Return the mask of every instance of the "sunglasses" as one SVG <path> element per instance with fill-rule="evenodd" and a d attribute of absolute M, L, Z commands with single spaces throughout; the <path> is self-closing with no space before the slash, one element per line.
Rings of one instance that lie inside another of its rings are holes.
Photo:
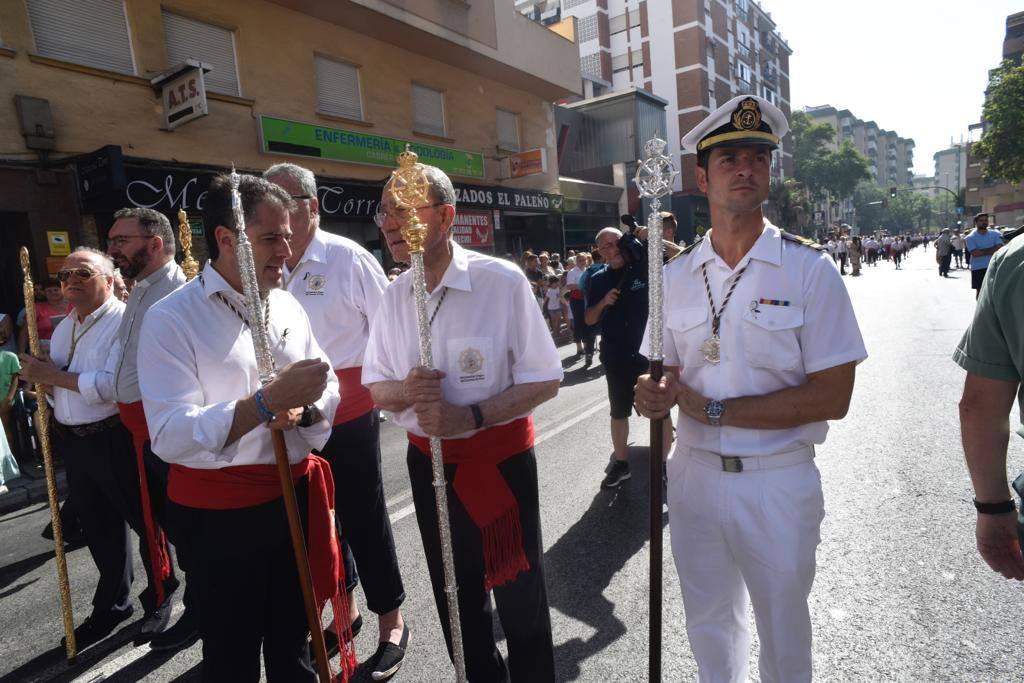
<path fill-rule="evenodd" d="M 62 270 L 58 271 L 57 276 L 58 281 L 65 284 L 73 274 L 82 280 L 88 280 L 97 275 L 98 273 L 90 269 L 82 267 L 82 268 Z"/>

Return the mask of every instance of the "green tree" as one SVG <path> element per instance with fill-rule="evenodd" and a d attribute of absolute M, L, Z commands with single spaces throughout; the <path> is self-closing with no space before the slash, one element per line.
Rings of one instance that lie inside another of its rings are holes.
<path fill-rule="evenodd" d="M 886 199 L 888 195 L 886 191 L 870 181 L 862 181 L 855 188 L 852 195 L 852 199 L 856 210 L 857 223 L 863 234 L 877 230 L 883 223 L 887 213 L 886 208 L 882 206 L 882 201 Z"/>
<path fill-rule="evenodd" d="M 824 188 L 821 182 L 823 178 L 822 173 L 823 161 L 829 153 L 827 146 L 834 138 L 836 132 L 830 125 L 823 123 L 815 123 L 804 111 L 796 111 L 792 113 L 791 130 L 793 137 L 794 178 L 802 184 L 812 195 L 819 196 Z"/>
<path fill-rule="evenodd" d="M 973 153 L 986 159 L 985 176 L 992 179 L 1004 180 L 1014 183 L 1024 181 L 1024 65 L 1017 66 L 1008 60 L 991 72 L 983 112 L 985 131 L 980 141 L 974 145 Z"/>
<path fill-rule="evenodd" d="M 837 151 L 830 153 L 824 157 L 821 164 L 822 182 L 823 186 L 837 198 L 844 199 L 851 197 L 858 183 L 871 177 L 867 158 L 858 151 L 849 139 L 842 143 Z"/>
<path fill-rule="evenodd" d="M 767 200 L 766 212 L 771 221 L 787 231 L 800 234 L 803 230 L 809 211 L 806 195 L 800 183 L 792 178 L 780 182 L 774 180 L 771 186 Z"/>
<path fill-rule="evenodd" d="M 889 200 L 888 207 L 888 219 L 882 221 L 890 231 L 904 233 L 913 232 L 927 226 L 932 212 L 932 204 L 928 197 L 918 192 L 906 191 L 900 191 L 895 199 Z"/>

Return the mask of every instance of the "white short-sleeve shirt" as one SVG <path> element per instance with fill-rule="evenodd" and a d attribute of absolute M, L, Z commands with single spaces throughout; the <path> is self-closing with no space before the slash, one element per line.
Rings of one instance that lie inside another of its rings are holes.
<path fill-rule="evenodd" d="M 285 287 L 302 305 L 308 316 L 318 343 L 327 355 L 332 367 L 337 370 L 361 366 L 369 330 L 369 322 L 378 308 L 388 282 L 381 266 L 371 254 L 352 240 L 318 229 L 306 249 L 300 262 L 294 270 L 285 272 Z"/>
<path fill-rule="evenodd" d="M 846 363 L 863 361 L 867 354 L 845 284 L 827 252 L 784 239 L 780 230 L 766 220 L 762 235 L 733 270 L 712 249 L 713 229 L 693 250 L 669 263 L 664 269 L 664 365 L 680 367 L 680 380 L 703 395 L 717 400 L 766 394 L 806 383 L 807 375 Z M 824 442 L 829 423 L 822 421 L 787 429 L 767 430 L 705 425 L 681 413 L 677 425 L 680 445 L 732 456 L 766 455 Z M 716 365 L 705 361 L 702 346 L 711 335 L 712 318 L 701 266 L 706 266 L 708 281 L 718 310 L 739 271 L 746 267 L 722 315 L 720 328 L 721 362 Z M 646 333 L 641 352 L 648 349 Z"/>
<path fill-rule="evenodd" d="M 559 355 L 524 274 L 512 263 L 467 250 L 452 243 L 453 257 L 440 282 L 427 297 L 427 318 L 436 313 L 431 329 L 434 367 L 446 372 L 441 388 L 446 401 L 461 406 L 478 403 L 504 391 L 514 384 L 561 380 L 563 373 Z M 419 340 L 410 269 L 388 285 L 380 310 L 371 323 L 370 337 L 363 362 L 362 381 L 365 386 L 382 381 L 402 381 L 419 362 Z M 409 408 L 395 414 L 395 422 L 408 431 L 425 437 L 413 410 Z M 471 431 L 451 438 L 462 438 L 475 433 Z"/>

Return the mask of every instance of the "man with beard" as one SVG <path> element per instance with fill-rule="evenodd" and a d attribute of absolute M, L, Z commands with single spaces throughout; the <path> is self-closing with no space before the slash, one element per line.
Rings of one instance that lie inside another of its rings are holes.
<path fill-rule="evenodd" d="M 139 336 L 144 317 L 151 306 L 185 283 L 186 278 L 174 259 L 175 237 L 169 221 L 162 213 L 147 208 L 124 208 L 114 214 L 115 221 L 108 234 L 108 252 L 123 276 L 135 280 L 118 332 L 117 342 L 108 359 L 108 367 L 114 375 L 115 394 L 122 421 L 131 431 L 138 461 L 143 494 L 143 510 L 151 556 L 159 559 L 156 565 L 170 569 L 170 557 L 164 537 L 165 530 L 177 549 L 179 566 L 185 571 L 189 565 L 187 540 L 175 533 L 173 521 L 167 519 L 166 493 L 168 465 L 153 454 L 142 404 L 137 365 Z M 152 649 L 172 649 L 190 646 L 198 637 L 198 622 L 195 612 L 194 588 L 186 583 L 184 599 L 185 612 L 174 626 L 153 637 L 150 643 Z M 170 603 L 166 600 L 164 623 L 169 619 Z"/>
<path fill-rule="evenodd" d="M 749 658 L 748 602 L 753 605 L 760 645 L 760 680 L 766 683 L 812 680 L 811 623 L 807 601 L 813 581 L 824 505 L 819 473 L 814 463 L 815 445 L 824 442 L 830 420 L 841 419 L 847 412 L 854 384 L 855 364 L 867 357 L 850 299 L 836 266 L 818 244 L 782 231 L 763 218 L 762 206 L 768 194 L 773 151 L 789 129 L 784 112 L 760 97 L 739 96 L 724 104 L 682 138 L 685 151 L 697 155 L 696 183 L 707 196 L 712 228 L 664 270 L 664 378 L 656 383 L 646 374 L 637 382 L 636 403 L 643 416 L 660 420 L 678 405 L 678 443 L 667 464 L 668 505 L 673 552 L 683 597 L 687 631 L 701 681 L 745 682 Z"/>
<path fill-rule="evenodd" d="M 300 516 L 307 531 L 306 540 L 317 599 L 342 602 L 338 587 L 342 574 L 331 560 L 337 549 L 333 520 L 333 484 L 327 463 L 309 452 L 325 445 L 338 404 L 337 381 L 312 333 L 305 311 L 281 286 L 285 260 L 291 255 L 288 212 L 293 202 L 282 188 L 254 176 L 242 176 L 238 187 L 263 310 L 248 312 L 236 255 L 237 232 L 229 177 L 217 176 L 206 194 L 203 216 L 210 259 L 197 277 L 153 306 L 146 315 L 139 342 L 139 380 L 154 454 L 170 464 L 167 493 L 174 518 L 188 539 L 195 570 L 200 635 L 203 642 L 203 681 L 259 681 L 261 651 L 268 681 L 315 681 L 308 644 L 309 633 L 270 430 L 283 431 Z M 270 348 L 279 371 L 270 382 L 262 384 L 248 321 L 263 317 Z"/>

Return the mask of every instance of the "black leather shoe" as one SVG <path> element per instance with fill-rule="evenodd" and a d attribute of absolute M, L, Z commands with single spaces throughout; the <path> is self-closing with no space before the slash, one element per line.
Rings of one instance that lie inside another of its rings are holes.
<path fill-rule="evenodd" d="M 140 630 L 133 640 L 134 646 L 139 646 L 151 641 L 154 637 L 162 632 L 166 629 L 170 619 L 171 613 L 171 601 L 167 598 L 162 605 L 155 610 L 146 614 L 143 618 Z"/>
<path fill-rule="evenodd" d="M 187 648 L 194 644 L 199 638 L 199 626 L 197 617 L 193 609 L 186 609 L 175 625 L 153 636 L 149 646 L 153 650 L 174 650 Z"/>
<path fill-rule="evenodd" d="M 80 651 L 100 641 L 112 632 L 118 625 L 132 616 L 134 609 L 130 605 L 126 610 L 109 612 L 101 614 L 92 614 L 79 626 L 74 629 L 76 649 Z M 66 647 L 66 637 L 61 639 L 61 646 Z"/>
<path fill-rule="evenodd" d="M 328 657 L 333 657 L 339 653 L 339 643 L 337 633 L 325 629 L 323 633 Z M 363 617 L 360 613 L 351 624 L 352 640 L 359 634 L 363 625 Z"/>
<path fill-rule="evenodd" d="M 403 662 L 410 635 L 408 624 L 404 624 L 402 636 L 398 645 L 388 642 L 380 642 L 377 650 L 371 659 L 371 678 L 375 681 L 384 681 L 389 679 L 398 672 Z"/>

